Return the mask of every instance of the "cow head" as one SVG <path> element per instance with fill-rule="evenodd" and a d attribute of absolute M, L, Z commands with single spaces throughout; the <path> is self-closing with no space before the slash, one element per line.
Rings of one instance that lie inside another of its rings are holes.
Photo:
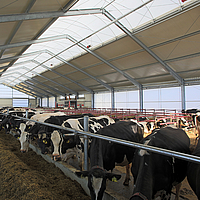
<path fill-rule="evenodd" d="M 165 123 L 167 123 L 166 119 L 156 119 L 156 123 L 154 124 L 156 124 L 156 128 L 162 128 L 168 125 Z"/>
<path fill-rule="evenodd" d="M 25 132 L 26 125 L 25 123 L 21 123 L 20 126 L 20 130 L 21 132 L 19 140 L 21 144 L 21 149 L 19 150 L 23 153 L 28 152 L 29 142 L 29 136 L 28 132 Z"/>
<path fill-rule="evenodd" d="M 51 140 L 49 135 L 44 132 L 39 132 L 38 135 L 38 143 L 40 150 L 41 148 L 41 152 L 42 154 L 46 154 L 50 151 L 48 151 L 48 147 L 50 146 L 50 140 Z"/>
<path fill-rule="evenodd" d="M 103 168 L 98 166 L 93 166 L 90 171 L 85 171 L 75 172 L 75 174 L 79 177 L 88 177 L 88 187 L 90 191 L 91 199 L 94 200 L 101 200 L 103 197 L 104 192 L 106 188 L 106 181 L 107 179 L 111 181 L 116 182 L 121 178 L 121 175 L 106 172 Z"/>

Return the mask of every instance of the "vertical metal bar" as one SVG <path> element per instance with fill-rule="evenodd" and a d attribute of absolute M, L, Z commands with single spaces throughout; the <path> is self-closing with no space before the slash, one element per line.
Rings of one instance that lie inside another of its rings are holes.
<path fill-rule="evenodd" d="M 111 92 L 111 107 L 113 111 L 115 107 L 115 102 L 114 93 L 114 89 L 112 89 Z"/>
<path fill-rule="evenodd" d="M 141 112 L 143 109 L 143 89 L 142 85 L 139 89 L 139 101 L 140 105 L 139 105 Z"/>
<path fill-rule="evenodd" d="M 47 97 L 47 107 L 49 107 L 49 97 Z"/>
<path fill-rule="evenodd" d="M 88 136 L 84 135 L 84 170 L 88 170 Z M 84 116 L 84 131 L 88 132 L 89 117 L 88 116 Z"/>
<path fill-rule="evenodd" d="M 91 104 L 93 104 L 91 106 L 93 110 L 94 108 L 94 92 L 92 92 Z"/>
<path fill-rule="evenodd" d="M 181 85 L 181 98 L 182 106 L 182 110 L 185 110 L 186 109 L 185 96 L 185 85 L 183 80 L 183 83 Z"/>
<path fill-rule="evenodd" d="M 26 118 L 28 118 L 28 110 L 26 110 Z"/>

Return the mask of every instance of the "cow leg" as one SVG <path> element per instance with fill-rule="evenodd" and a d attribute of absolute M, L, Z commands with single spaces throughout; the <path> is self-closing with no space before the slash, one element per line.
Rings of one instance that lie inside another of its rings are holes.
<path fill-rule="evenodd" d="M 182 183 L 180 183 L 175 186 L 176 190 L 176 193 L 175 200 L 179 200 L 180 192 L 180 190 Z"/>
<path fill-rule="evenodd" d="M 130 164 L 127 164 L 126 167 L 126 174 L 125 181 L 124 179 L 123 185 L 128 186 L 129 186 L 130 176 Z"/>

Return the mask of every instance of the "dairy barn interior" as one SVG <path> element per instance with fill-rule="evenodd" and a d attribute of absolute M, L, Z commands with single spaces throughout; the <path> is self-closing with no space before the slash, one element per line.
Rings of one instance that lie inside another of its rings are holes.
<path fill-rule="evenodd" d="M 194 120 L 194 116 L 198 116 L 200 104 L 200 0 L 95 0 L 2 0 L 0 7 L 0 104 L 2 116 L 7 117 L 14 109 L 26 113 L 18 119 L 27 119 L 27 112 L 32 110 L 43 113 L 61 112 L 67 115 L 91 114 L 96 117 L 105 115 L 116 121 L 123 121 L 132 119 L 145 122 L 151 122 L 155 124 L 160 120 L 165 120 L 165 125 L 182 128 L 190 139 L 190 143 L 196 147 L 199 130 L 198 122 Z M 80 184 L 87 196 L 81 197 L 69 197 L 69 199 L 90 199 L 90 192 L 87 186 L 87 178 L 80 178 L 75 175 L 77 169 L 77 160 L 72 158 L 66 162 L 53 160 L 50 154 L 44 155 L 36 144 L 30 142 L 29 148 L 38 154 L 44 159 L 53 164 L 62 171 L 66 176 Z M 134 199 L 133 192 L 134 181 L 132 176 L 130 186 L 123 186 L 123 179 L 116 183 L 108 181 L 103 200 L 116 199 L 121 200 Z M 180 199 L 186 199 L 195 200 L 200 198 L 190 186 L 185 177 L 183 186 L 181 190 Z M 183 155 L 183 160 L 199 163 L 200 161 L 197 156 Z M 168 152 L 161 148 L 158 153 L 163 152 L 170 156 L 181 157 L 175 152 Z M 71 131 L 72 133 L 84 136 L 84 132 L 88 133 L 88 129 Z M 125 176 L 124 167 L 115 167 L 114 171 L 118 172 Z M 180 119 L 187 119 L 188 127 L 178 125 Z M 89 169 L 90 165 L 88 160 L 84 158 L 84 170 Z M 12 192 L 7 199 L 26 199 L 26 197 L 19 196 L 14 198 Z M 85 134 L 85 141 L 88 142 L 88 136 L 95 137 L 96 136 Z M 175 198 L 176 193 L 174 187 L 171 198 Z M 9 135 L 13 136 L 15 131 L 11 129 Z M 1 129 L 1 135 L 5 135 L 5 130 Z M 145 137 L 152 132 L 147 131 Z M 44 121 L 35 120 L 42 124 Z M 40 195 L 36 199 L 43 199 Z M 62 199 L 61 195 L 58 199 Z"/>

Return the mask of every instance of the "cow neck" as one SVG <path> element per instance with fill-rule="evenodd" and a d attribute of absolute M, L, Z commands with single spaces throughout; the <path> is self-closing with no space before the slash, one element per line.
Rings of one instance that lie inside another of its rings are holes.
<path fill-rule="evenodd" d="M 103 168 L 103 156 L 102 141 L 101 139 L 93 138 L 92 141 L 90 151 L 90 158 L 91 168 L 95 167 L 96 166 L 100 167 L 98 168 Z"/>

